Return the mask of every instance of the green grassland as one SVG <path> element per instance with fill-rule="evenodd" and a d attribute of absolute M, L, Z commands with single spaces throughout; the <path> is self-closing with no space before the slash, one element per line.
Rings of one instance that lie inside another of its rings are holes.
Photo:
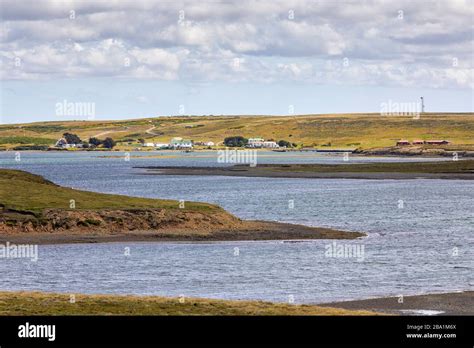
<path fill-rule="evenodd" d="M 373 315 L 377 313 L 360 310 L 350 310 L 310 305 L 297 305 L 256 301 L 235 301 L 187 298 L 169 298 L 154 296 L 129 296 L 107 295 L 82 295 L 76 294 L 72 302 L 70 294 L 62 294 L 31 292 L 0 292 L 0 315 L 130 315 L 253 315 Z"/>
<path fill-rule="evenodd" d="M 392 146 L 400 139 L 420 139 L 425 140 L 448 139 L 459 149 L 474 147 L 474 113 L 423 113 L 417 120 L 411 116 L 384 116 L 374 113 L 370 114 L 337 114 L 286 116 L 193 116 L 165 117 L 117 121 L 68 121 L 46 122 L 0 126 L 0 138 L 14 137 L 56 139 L 66 132 L 76 133 L 83 139 L 96 136 L 100 138 L 111 137 L 116 140 L 135 139 L 141 138 L 156 142 L 168 142 L 173 137 L 189 138 L 195 141 L 212 141 L 217 144 L 222 142 L 225 137 L 240 135 L 248 138 L 259 136 L 266 139 L 285 140 L 296 143 L 301 147 L 321 147 L 330 144 L 334 148 L 354 148 L 367 149 Z M 126 148 L 126 142 L 121 142 L 118 148 Z M 19 142 L 3 146 L 7 148 Z"/>
<path fill-rule="evenodd" d="M 266 164 L 260 165 L 256 168 L 263 171 L 267 170 L 276 171 L 332 173 L 420 173 L 431 173 L 474 174 L 474 160 L 460 160 L 458 161 L 420 162 L 367 163 L 345 164 L 298 164 L 278 165 Z"/>
<path fill-rule="evenodd" d="M 34 145 L 54 145 L 57 139 L 53 139 L 37 137 L 15 136 L 8 136 L 6 137 L 0 137 L 0 144 L 20 144 L 25 145 L 23 144 Z"/>
<path fill-rule="evenodd" d="M 15 170 L 0 169 L 0 206 L 7 209 L 25 212 L 30 212 L 39 216 L 44 209 L 70 209 L 70 200 L 74 200 L 76 209 L 98 210 L 103 209 L 179 209 L 179 202 L 171 200 L 151 199 L 99 193 L 77 190 L 70 188 L 58 186 L 44 179 L 40 176 L 21 171 Z M 192 202 L 186 202 L 185 206 L 187 211 L 224 211 L 219 207 L 211 204 Z"/>

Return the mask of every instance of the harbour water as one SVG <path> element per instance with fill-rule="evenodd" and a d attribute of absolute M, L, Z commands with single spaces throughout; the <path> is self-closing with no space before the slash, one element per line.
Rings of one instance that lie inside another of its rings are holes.
<path fill-rule="evenodd" d="M 295 179 L 142 175 L 144 170 L 133 167 L 160 165 L 193 166 L 219 165 L 214 152 L 143 154 L 126 161 L 124 154 L 87 152 L 69 153 L 22 152 L 20 161 L 16 161 L 14 152 L 2 152 L 0 156 L 0 167 L 20 169 L 39 174 L 61 185 L 92 191 L 156 198 L 180 199 L 215 203 L 243 219 L 270 220 L 367 232 L 369 237 L 353 241 L 325 241 L 285 242 L 279 241 L 257 242 L 183 243 L 118 243 L 39 246 L 38 262 L 25 259 L 0 259 L 0 270 L 3 280 L 0 284 L 0 290 L 33 290 L 74 293 L 103 293 L 206 297 L 229 299 L 257 299 L 284 302 L 291 298 L 297 303 L 315 303 L 393 295 L 469 290 L 473 290 L 474 230 L 474 182 L 469 180 L 360 180 L 338 179 Z M 259 163 L 343 163 L 342 154 L 269 153 L 258 158 Z M 356 247 L 364 252 L 361 258 L 344 255 L 328 255 L 328 249 L 340 247 Z M 410 161 L 405 158 L 373 158 L 351 157 L 349 163 L 372 161 Z"/>

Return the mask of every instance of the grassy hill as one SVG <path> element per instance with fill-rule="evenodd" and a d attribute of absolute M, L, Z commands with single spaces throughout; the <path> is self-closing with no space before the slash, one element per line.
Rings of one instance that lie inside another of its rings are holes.
<path fill-rule="evenodd" d="M 333 147 L 342 148 L 357 148 L 366 149 L 393 146 L 398 139 L 447 139 L 460 148 L 474 148 L 474 113 L 428 113 L 420 115 L 420 119 L 415 119 L 411 116 L 384 116 L 374 113 L 370 114 L 341 114 L 282 116 L 196 116 L 164 117 L 117 121 L 62 121 L 7 125 L 0 126 L 0 148 L 9 148 L 21 144 L 49 144 L 66 132 L 76 133 L 83 139 L 94 137 L 102 138 L 111 137 L 120 141 L 118 148 L 124 149 L 129 148 L 140 138 L 156 142 L 168 142 L 173 137 L 177 136 L 198 141 L 212 141 L 220 144 L 225 137 L 239 135 L 246 137 L 260 136 L 267 139 L 286 140 L 296 143 L 300 146 L 324 146 L 329 144 Z"/>
<path fill-rule="evenodd" d="M 101 209 L 158 209 L 179 210 L 179 202 L 171 200 L 151 199 L 118 195 L 98 193 L 94 192 L 77 190 L 70 188 L 59 186 L 37 175 L 22 171 L 6 169 L 0 169 L 0 206 L 6 209 L 25 212 L 30 212 L 39 216 L 44 209 L 61 209 L 70 210 L 70 200 L 73 199 L 75 204 L 74 209 L 100 210 Z M 218 212 L 223 211 L 220 207 L 206 203 L 192 202 L 186 202 L 186 210 L 209 212 Z"/>
<path fill-rule="evenodd" d="M 281 303 L 275 303 L 260 301 L 236 301 L 190 298 L 170 298 L 155 296 L 129 296 L 107 295 L 76 295 L 74 304 L 70 300 L 70 294 L 60 294 L 33 292 L 0 292 L 0 315 L 142 315 L 271 315 L 373 315 L 378 313 L 362 310 L 349 310 L 337 308 L 323 307 L 312 305 L 297 305 Z"/>

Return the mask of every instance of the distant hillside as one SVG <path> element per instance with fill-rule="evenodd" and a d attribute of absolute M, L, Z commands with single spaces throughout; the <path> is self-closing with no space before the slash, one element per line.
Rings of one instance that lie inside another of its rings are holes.
<path fill-rule="evenodd" d="M 457 145 L 467 145 L 474 146 L 474 113 L 423 113 L 418 120 L 410 116 L 384 116 L 374 114 L 344 114 L 281 116 L 191 116 L 169 117 L 116 121 L 60 121 L 0 126 L 0 148 L 9 148 L 21 144 L 49 144 L 66 132 L 76 133 L 83 139 L 94 137 L 102 138 L 109 137 L 119 141 L 118 148 L 123 148 L 141 139 L 157 142 L 168 142 L 173 137 L 189 138 L 195 141 L 212 141 L 217 144 L 222 142 L 225 137 L 239 135 L 246 137 L 264 137 L 265 139 L 286 140 L 304 147 L 314 147 L 329 146 L 340 148 L 357 148 L 366 149 L 393 146 L 398 139 L 447 139 Z"/>

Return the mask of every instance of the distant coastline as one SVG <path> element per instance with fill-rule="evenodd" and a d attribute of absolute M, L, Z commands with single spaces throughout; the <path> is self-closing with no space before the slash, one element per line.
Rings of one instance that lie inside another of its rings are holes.
<path fill-rule="evenodd" d="M 429 179 L 451 179 L 474 180 L 474 160 L 459 160 L 457 161 L 419 162 L 375 163 L 335 164 L 264 164 L 253 167 L 246 165 L 236 165 L 228 167 L 184 167 L 154 166 L 136 167 L 144 170 L 143 174 L 150 175 L 207 175 L 253 177 L 292 178 L 303 178 L 312 179 L 316 178 L 337 179 L 375 179 L 379 180 L 388 179 L 416 179 L 420 178 Z"/>

